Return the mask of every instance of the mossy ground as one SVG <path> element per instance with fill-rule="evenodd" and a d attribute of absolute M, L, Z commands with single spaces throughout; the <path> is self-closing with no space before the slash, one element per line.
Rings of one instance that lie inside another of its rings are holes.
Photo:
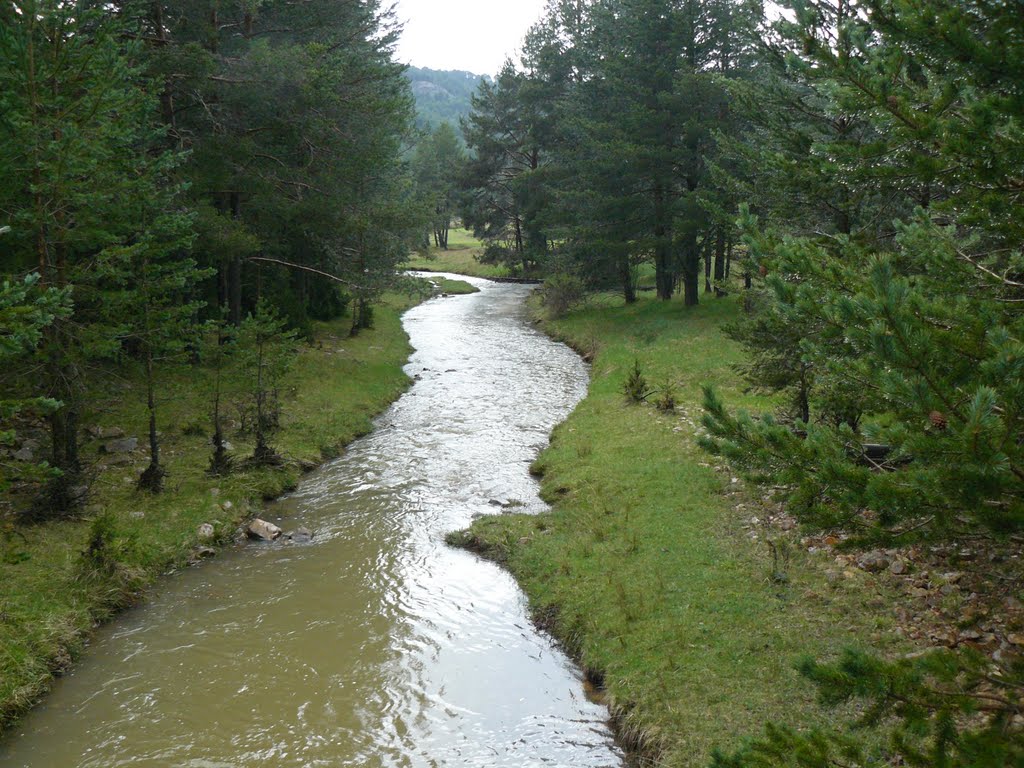
<path fill-rule="evenodd" d="M 594 357 L 589 395 L 554 433 L 550 447 L 534 463 L 552 512 L 534 516 L 510 514 L 485 518 L 451 538 L 506 563 L 528 594 L 534 613 L 603 683 L 624 735 L 665 766 L 706 766 L 714 748 L 731 749 L 772 720 L 802 727 L 839 715 L 818 708 L 812 689 L 793 668 L 800 657 L 832 658 L 844 647 L 898 648 L 901 642 L 890 620 L 877 611 L 880 587 L 853 574 L 833 584 L 826 579 L 821 557 L 794 546 L 785 567 L 773 563 L 764 534 L 754 541 L 745 527 L 763 502 L 747 497 L 724 469 L 696 446 L 702 384 L 711 383 L 734 405 L 766 405 L 747 394 L 731 366 L 741 360 L 741 350 L 723 334 L 722 327 L 741 311 L 737 297 L 705 298 L 702 306 L 690 309 L 646 295 L 630 307 L 609 296 L 546 326 L 548 331 Z M 621 386 L 636 360 L 653 388 L 674 387 L 678 408 L 672 413 L 626 402 Z"/>
<path fill-rule="evenodd" d="M 406 296 L 391 295 L 375 310 L 375 327 L 350 339 L 348 318 L 317 325 L 314 343 L 303 347 L 282 388 L 282 424 L 271 442 L 286 460 L 282 467 L 249 469 L 216 479 L 205 475 L 210 455 L 208 370 L 186 366 L 163 369 L 159 407 L 163 460 L 168 471 L 165 491 L 157 496 L 135 490 L 135 482 L 148 461 L 144 449 L 133 453 L 128 464 L 104 466 L 97 439 L 84 443 L 83 454 L 95 467 L 86 514 L 82 519 L 13 528 L 0 543 L 0 578 L 4 585 L 0 600 L 0 728 L 9 724 L 44 692 L 54 674 L 72 662 L 92 626 L 133 601 L 153 579 L 193 560 L 198 545 L 197 530 L 202 523 L 213 524 L 218 541 L 231 540 L 241 520 L 258 510 L 261 502 L 294 487 L 305 469 L 339 453 L 347 443 L 372 429 L 372 418 L 402 393 L 409 383 L 402 368 L 411 350 L 399 314 L 416 301 Z M 145 392 L 138 372 L 123 367 L 106 372 L 105 384 L 89 397 L 94 406 L 86 423 L 122 428 L 130 436 L 146 437 Z M 103 569 L 83 558 L 96 517 L 104 519 L 106 542 Z M 236 456 L 243 459 L 252 449 L 245 436 L 228 432 Z M 450 284 L 447 293 L 461 289 Z"/>

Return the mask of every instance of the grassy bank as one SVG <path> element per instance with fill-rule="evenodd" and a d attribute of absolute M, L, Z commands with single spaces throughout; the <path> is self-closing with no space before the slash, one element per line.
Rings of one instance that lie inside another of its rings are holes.
<path fill-rule="evenodd" d="M 467 230 L 461 229 L 452 229 L 449 235 L 448 249 L 445 250 L 431 246 L 425 254 L 411 256 L 408 265 L 408 269 L 441 272 L 448 272 L 486 278 L 510 276 L 508 269 L 502 265 L 482 264 L 476 258 L 483 250 L 482 244 Z"/>
<path fill-rule="evenodd" d="M 539 516 L 507 515 L 484 518 L 451 539 L 506 563 L 528 594 L 534 613 L 602 683 L 625 736 L 667 766 L 706 766 L 714 747 L 729 749 L 773 720 L 804 726 L 827 717 L 816 705 L 811 688 L 793 669 L 800 656 L 833 657 L 842 647 L 871 645 L 890 650 L 900 643 L 890 620 L 881 616 L 876 606 L 887 587 L 853 571 L 827 574 L 822 564 L 832 558 L 790 545 L 793 534 L 760 524 L 771 511 L 758 499 L 748 498 L 734 479 L 694 444 L 700 420 L 700 384 L 713 383 L 732 404 L 755 404 L 729 366 L 740 360 L 740 350 L 722 334 L 722 326 L 740 310 L 735 297 L 709 301 L 692 310 L 646 296 L 631 307 L 610 299 L 545 325 L 549 332 L 594 355 L 589 395 L 554 433 L 551 445 L 534 464 L 553 512 Z M 679 407 L 665 414 L 650 405 L 627 405 L 621 387 L 636 359 L 653 388 L 673 387 Z"/>
<path fill-rule="evenodd" d="M 436 276 L 430 276 L 426 278 L 435 288 L 437 292 L 443 295 L 461 295 L 479 292 L 479 289 L 462 280 L 456 280 L 444 277 Z"/>
<path fill-rule="evenodd" d="M 90 439 L 83 445 L 83 457 L 95 467 L 84 519 L 13 528 L 0 543 L 0 577 L 5 585 L 0 601 L 0 727 L 7 726 L 45 691 L 54 674 L 67 667 L 80 650 L 92 626 L 133 601 L 158 576 L 211 553 L 210 544 L 232 540 L 241 521 L 258 510 L 261 502 L 294 487 L 303 471 L 340 452 L 347 443 L 372 429 L 371 419 L 402 393 L 409 383 L 401 368 L 411 352 L 399 315 L 416 300 L 394 294 L 375 310 L 375 328 L 349 339 L 349 319 L 317 325 L 315 342 L 303 348 L 284 384 L 282 424 L 272 443 L 287 460 L 282 467 L 240 471 L 216 480 L 205 475 L 210 453 L 208 371 L 184 367 L 166 372 L 162 386 L 158 428 L 162 431 L 162 452 L 168 472 L 167 490 L 158 497 L 136 491 L 134 483 L 148 461 L 144 449 L 120 457 L 100 454 L 100 439 Z M 89 400 L 101 403 L 85 422 L 144 438 L 147 421 L 140 372 L 120 369 L 107 378 L 108 385 Z M 227 435 L 239 458 L 250 454 L 252 446 L 235 429 Z M 215 528 L 213 541 L 199 541 L 198 527 L 207 522 Z M 94 556 L 83 555 L 93 544 Z"/>

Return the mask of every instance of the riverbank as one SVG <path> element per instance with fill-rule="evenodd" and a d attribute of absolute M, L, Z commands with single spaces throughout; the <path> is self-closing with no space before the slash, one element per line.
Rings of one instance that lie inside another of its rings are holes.
<path fill-rule="evenodd" d="M 484 518 L 449 539 L 506 564 L 526 591 L 536 621 L 550 630 L 603 688 L 624 741 L 666 766 L 705 766 L 714 749 L 731 750 L 771 721 L 801 727 L 836 719 L 837 713 L 820 710 L 812 689 L 793 668 L 801 657 L 834 658 L 845 647 L 867 647 L 893 653 L 908 647 L 890 614 L 878 608 L 896 602 L 896 585 L 855 568 L 830 572 L 835 553 L 827 546 L 801 547 L 791 521 L 742 489 L 742 484 L 697 447 L 702 383 L 712 384 L 735 405 L 757 406 L 730 366 L 741 360 L 741 351 L 721 330 L 741 310 L 736 296 L 707 301 L 693 310 L 645 296 L 631 307 L 609 297 L 543 327 L 594 359 L 588 396 L 553 434 L 551 444 L 533 464 L 552 512 L 536 516 L 509 514 Z M 674 391 L 676 410 L 664 413 L 651 405 L 627 405 L 621 386 L 636 361 L 653 389 Z"/>
<path fill-rule="evenodd" d="M 240 523 L 259 509 L 262 502 L 293 488 L 303 473 L 341 452 L 345 445 L 372 429 L 372 418 L 400 395 L 410 382 L 402 369 L 411 351 L 399 315 L 420 299 L 390 294 L 375 310 L 375 327 L 351 339 L 348 318 L 316 325 L 314 343 L 303 347 L 282 388 L 282 424 L 272 443 L 286 460 L 280 467 L 241 470 L 219 479 L 204 474 L 210 457 L 209 406 L 202 379 L 210 372 L 185 366 L 165 373 L 168 396 L 160 404 L 158 428 L 162 431 L 162 454 L 168 473 L 165 492 L 155 497 L 135 490 L 135 481 L 148 460 L 144 449 L 114 455 L 100 453 L 101 438 L 87 438 L 82 453 L 95 468 L 83 519 L 12 528 L 1 541 L 0 576 L 5 586 L 0 602 L 0 730 L 9 725 L 44 693 L 54 675 L 66 669 L 81 650 L 92 627 L 139 599 L 145 587 L 162 575 L 214 553 L 216 546 L 234 540 Z M 146 415 L 140 371 L 120 370 L 94 400 L 100 404 L 88 418 L 92 435 L 145 436 Z M 234 427 L 227 437 L 239 459 L 249 454 L 251 447 Z M 446 280 L 442 288 L 447 293 L 473 291 L 469 285 Z M 101 538 L 103 558 L 82 556 Z M 213 536 L 201 539 L 200 526 L 212 526 Z"/>

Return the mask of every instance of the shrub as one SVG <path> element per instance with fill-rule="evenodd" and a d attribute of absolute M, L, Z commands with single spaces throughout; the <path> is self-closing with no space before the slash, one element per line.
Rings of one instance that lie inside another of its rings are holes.
<path fill-rule="evenodd" d="M 632 403 L 640 403 L 645 401 L 652 392 L 648 385 L 641 368 L 638 360 L 634 360 L 634 364 L 627 377 L 623 385 L 623 392 L 627 400 Z"/>
<path fill-rule="evenodd" d="M 585 299 L 586 292 L 583 282 L 579 277 L 565 273 L 560 273 L 547 278 L 540 292 L 540 300 L 550 319 L 556 319 L 562 317 Z"/>

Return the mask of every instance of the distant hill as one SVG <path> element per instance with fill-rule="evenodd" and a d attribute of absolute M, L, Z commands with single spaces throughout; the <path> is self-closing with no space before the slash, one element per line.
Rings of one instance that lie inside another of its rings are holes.
<path fill-rule="evenodd" d="M 445 121 L 457 128 L 459 117 L 468 114 L 471 106 L 470 98 L 482 80 L 491 78 L 459 70 L 445 71 L 410 66 L 406 73 L 411 85 L 416 102 L 417 114 L 417 123 L 420 127 L 430 129 Z"/>

